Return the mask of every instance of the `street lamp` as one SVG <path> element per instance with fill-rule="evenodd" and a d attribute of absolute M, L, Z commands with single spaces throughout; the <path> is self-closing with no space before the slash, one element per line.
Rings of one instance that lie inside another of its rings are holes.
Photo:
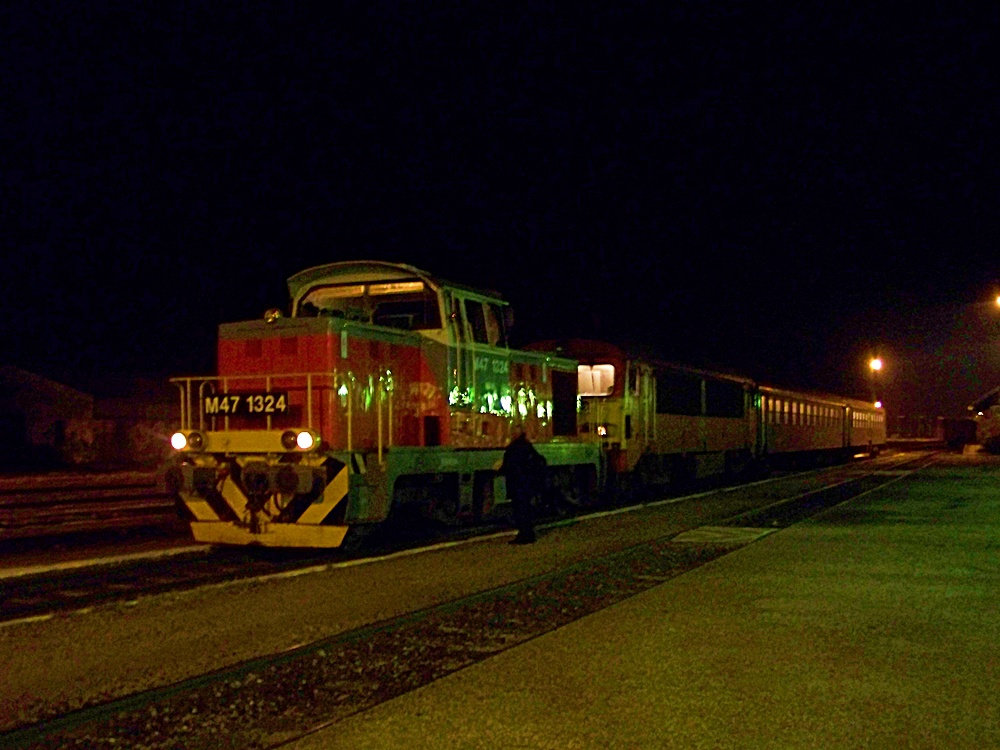
<path fill-rule="evenodd" d="M 883 363 L 881 359 L 877 356 L 870 359 L 869 366 L 871 371 L 872 385 L 872 398 L 875 408 L 881 408 L 881 402 L 878 396 L 877 379 L 878 372 L 882 369 Z"/>

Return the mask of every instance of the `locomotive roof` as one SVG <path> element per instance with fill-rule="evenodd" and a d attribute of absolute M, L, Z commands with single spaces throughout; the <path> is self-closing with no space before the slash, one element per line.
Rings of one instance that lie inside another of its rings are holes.
<path fill-rule="evenodd" d="M 399 282 L 413 280 L 420 280 L 436 291 L 444 288 L 457 289 L 504 305 L 508 304 L 498 291 L 475 287 L 449 281 L 407 264 L 384 261 L 368 260 L 358 260 L 329 263 L 308 268 L 289 277 L 287 283 L 291 298 L 295 300 L 308 289 L 320 284 L 343 284 L 375 282 Z"/>

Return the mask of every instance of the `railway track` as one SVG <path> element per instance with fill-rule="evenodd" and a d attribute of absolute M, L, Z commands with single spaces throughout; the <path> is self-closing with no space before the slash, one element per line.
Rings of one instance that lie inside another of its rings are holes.
<path fill-rule="evenodd" d="M 0 736 L 9 747 L 133 746 L 154 748 L 281 747 L 343 719 L 655 586 L 750 543 L 773 528 L 788 525 L 814 513 L 899 480 L 935 460 L 931 454 L 860 466 L 846 467 L 717 491 L 721 495 L 749 492 L 752 508 L 711 520 L 720 528 L 749 530 L 726 538 L 697 537 L 694 532 L 654 539 L 520 581 L 364 627 L 288 651 L 251 660 L 206 675 L 59 716 Z"/>
<path fill-rule="evenodd" d="M 280 575 L 306 568 L 350 563 L 367 556 L 376 556 L 446 541 L 457 541 L 507 530 L 500 518 L 493 524 L 442 532 L 439 528 L 411 525 L 377 528 L 360 549 L 346 551 L 258 549 L 245 547 L 227 548 L 205 547 L 205 551 L 166 558 L 135 560 L 109 565 L 0 579 L 0 623 L 39 617 L 167 592 L 243 579 Z M 928 458 L 905 456 L 890 456 L 861 464 L 850 464 L 751 484 L 712 489 L 694 496 L 704 505 L 714 496 L 735 498 L 737 490 L 746 497 L 736 504 L 715 501 L 718 526 L 779 528 L 887 481 L 908 467 Z M 644 503 L 596 513 L 590 512 L 540 523 L 541 527 L 583 522 L 588 516 L 640 510 Z M 685 497 L 654 501 L 651 505 L 684 503 Z"/>
<path fill-rule="evenodd" d="M 0 544 L 11 541 L 130 530 L 177 525 L 177 516 L 174 498 L 167 493 L 157 472 L 118 472 L 102 474 L 83 474 L 61 473 L 0 478 Z"/>

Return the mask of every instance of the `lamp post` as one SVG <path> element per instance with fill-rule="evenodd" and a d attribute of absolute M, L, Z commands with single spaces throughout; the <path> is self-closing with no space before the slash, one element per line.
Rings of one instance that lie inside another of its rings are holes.
<path fill-rule="evenodd" d="M 869 365 L 871 373 L 872 395 L 872 400 L 875 407 L 880 409 L 881 405 L 881 402 L 878 395 L 878 389 L 877 385 L 878 381 L 878 373 L 882 368 L 883 364 L 881 358 L 875 356 L 870 360 Z"/>

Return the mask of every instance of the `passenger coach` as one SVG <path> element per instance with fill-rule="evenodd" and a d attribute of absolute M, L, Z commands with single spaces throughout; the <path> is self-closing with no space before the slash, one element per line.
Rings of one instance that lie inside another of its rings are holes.
<path fill-rule="evenodd" d="M 845 459 L 859 453 L 877 454 L 886 444 L 886 426 L 884 410 L 876 407 L 871 403 L 855 399 L 762 386 L 757 386 L 758 402 L 760 408 L 759 449 L 760 456 L 785 456 Z"/>
<path fill-rule="evenodd" d="M 726 472 L 737 473 L 749 467 L 756 453 L 757 420 L 755 416 L 753 382 L 745 377 L 703 370 L 644 356 L 608 342 L 579 339 L 540 341 L 527 348 L 534 350 L 549 350 L 578 361 L 578 386 L 581 404 L 579 421 L 580 437 L 602 445 L 613 490 L 628 492 L 643 487 L 684 482 Z"/>
<path fill-rule="evenodd" d="M 582 438 L 601 444 L 613 489 L 628 491 L 648 485 L 675 484 L 720 474 L 738 474 L 778 459 L 843 460 L 858 452 L 876 453 L 885 443 L 884 411 L 860 400 L 764 386 L 742 376 L 699 369 L 665 361 L 606 342 L 580 339 L 540 341 L 529 349 L 553 352 L 577 360 L 580 401 L 579 431 Z"/>

